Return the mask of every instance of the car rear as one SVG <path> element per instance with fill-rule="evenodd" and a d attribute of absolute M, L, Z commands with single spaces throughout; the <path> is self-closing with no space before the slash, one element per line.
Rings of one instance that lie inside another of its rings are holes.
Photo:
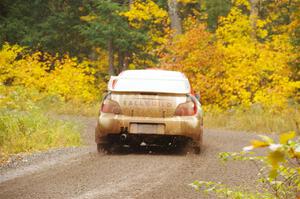
<path fill-rule="evenodd" d="M 202 113 L 201 106 L 197 99 L 190 94 L 190 86 L 188 81 L 184 75 L 178 72 L 164 71 L 157 71 L 141 70 L 139 71 L 131 71 L 112 78 L 108 85 L 109 91 L 102 103 L 96 130 L 96 142 L 98 145 L 98 149 L 105 148 L 106 151 L 112 144 L 131 146 L 144 145 L 148 146 L 157 145 L 164 145 L 173 146 L 188 140 L 192 142 L 194 146 L 200 150 L 200 146 L 202 141 Z"/>

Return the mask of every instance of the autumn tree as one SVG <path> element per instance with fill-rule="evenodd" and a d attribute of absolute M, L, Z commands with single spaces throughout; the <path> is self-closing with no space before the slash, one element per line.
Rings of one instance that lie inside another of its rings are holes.
<path fill-rule="evenodd" d="M 129 9 L 127 6 L 125 7 L 119 3 L 108 0 L 104 1 L 95 1 L 85 4 L 86 14 L 80 18 L 87 23 L 79 26 L 80 33 L 86 36 L 91 45 L 96 45 L 107 49 L 109 57 L 108 64 L 109 62 L 109 74 L 113 75 L 122 71 L 123 67 L 127 68 L 124 64 L 129 62 L 125 62 L 125 60 L 130 58 L 133 53 L 139 53 L 139 47 L 146 43 L 147 39 L 146 34 L 142 31 L 130 27 L 127 21 L 128 20 L 119 14 Z M 119 63 L 116 67 L 115 62 L 115 54 L 118 54 Z"/>
<path fill-rule="evenodd" d="M 220 18 L 218 28 L 215 35 L 207 32 L 203 25 L 199 25 L 192 28 L 179 38 L 175 44 L 169 47 L 169 52 L 165 57 L 163 67 L 180 70 L 186 73 L 190 79 L 194 88 L 202 93 L 202 101 L 208 107 L 225 110 L 236 106 L 249 107 L 254 104 L 260 104 L 266 107 L 285 107 L 289 98 L 294 96 L 300 85 L 300 81 L 294 81 L 290 78 L 292 74 L 288 64 L 293 62 L 297 56 L 289 40 L 288 34 L 280 34 L 267 38 L 268 32 L 265 28 L 266 21 L 259 19 L 256 20 L 256 29 L 255 33 L 257 39 L 253 39 L 253 26 L 251 17 L 245 10 L 250 11 L 251 7 L 249 1 L 238 1 L 232 8 L 227 17 Z"/>
<path fill-rule="evenodd" d="M 231 1 L 227 0 L 205 0 L 205 7 L 203 6 L 204 11 L 207 15 L 207 25 L 209 30 L 214 31 L 217 29 L 218 25 L 218 21 L 221 16 L 226 16 L 230 10 L 231 6 Z"/>
<path fill-rule="evenodd" d="M 183 72 L 188 76 L 195 91 L 201 92 L 202 100 L 207 104 L 215 102 L 218 95 L 219 90 L 218 88 L 220 83 L 217 77 L 221 77 L 224 71 L 222 67 L 221 62 L 222 54 L 218 50 L 213 40 L 213 35 L 207 31 L 204 25 L 196 25 L 196 26 L 187 31 L 184 35 L 179 36 L 176 43 L 170 45 L 168 49 L 169 53 L 164 57 L 163 57 L 161 65 L 164 68 L 174 70 L 179 70 Z"/>
<path fill-rule="evenodd" d="M 154 67 L 157 63 L 157 58 L 163 53 L 164 47 L 170 39 L 170 30 L 169 26 L 168 13 L 162 8 L 158 4 L 151 0 L 142 1 L 140 0 L 136 0 L 131 5 L 129 10 L 121 13 L 128 21 L 131 28 L 141 31 L 147 35 L 148 41 L 143 45 L 139 45 L 141 57 L 136 54 L 133 56 L 132 63 L 133 67 L 137 68 Z"/>

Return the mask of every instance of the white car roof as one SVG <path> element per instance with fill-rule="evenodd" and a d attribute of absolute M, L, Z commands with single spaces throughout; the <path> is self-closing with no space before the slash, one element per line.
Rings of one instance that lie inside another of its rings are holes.
<path fill-rule="evenodd" d="M 161 70 L 155 69 L 149 69 L 145 70 L 126 70 L 119 74 L 119 77 L 128 77 L 128 78 L 132 77 L 136 77 L 149 79 L 153 78 L 154 79 L 160 79 L 158 78 L 165 79 L 170 79 L 168 78 L 175 79 L 181 79 L 186 78 L 184 74 L 180 72 L 176 71 Z"/>
<path fill-rule="evenodd" d="M 108 84 L 108 90 L 118 92 L 141 92 L 162 93 L 168 93 L 185 94 L 190 93 L 190 85 L 188 80 L 184 74 L 180 72 L 174 71 L 148 69 L 146 70 L 130 70 L 124 71 L 117 76 L 111 76 L 110 80 Z"/>

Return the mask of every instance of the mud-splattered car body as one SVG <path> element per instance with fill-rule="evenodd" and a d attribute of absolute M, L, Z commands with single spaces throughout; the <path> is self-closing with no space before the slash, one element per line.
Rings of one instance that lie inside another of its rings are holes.
<path fill-rule="evenodd" d="M 116 144 L 129 146 L 136 145 L 175 145 L 187 140 L 191 142 L 196 153 L 200 152 L 200 148 L 202 143 L 203 124 L 201 104 L 191 93 L 190 85 L 188 80 L 183 74 L 179 72 L 160 70 L 131 70 L 122 72 L 119 76 L 111 77 L 108 86 L 108 94 L 104 97 L 98 119 L 95 135 L 96 142 L 99 150 L 103 149 L 108 150 L 112 144 Z"/>

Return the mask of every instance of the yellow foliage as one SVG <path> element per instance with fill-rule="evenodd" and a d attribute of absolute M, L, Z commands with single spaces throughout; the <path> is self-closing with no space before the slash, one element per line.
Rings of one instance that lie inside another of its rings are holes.
<path fill-rule="evenodd" d="M 94 86 L 95 77 L 93 76 L 94 72 L 88 65 L 88 62 L 83 62 L 78 64 L 76 59 L 66 56 L 63 60 L 57 60 L 55 63 L 55 70 L 52 71 L 47 79 L 48 83 L 47 90 L 48 93 L 53 95 L 57 94 L 61 96 L 66 100 L 74 100 L 81 101 L 79 100 L 92 101 L 96 99 L 97 90 Z"/>
<path fill-rule="evenodd" d="M 296 135 L 296 133 L 292 131 L 293 132 L 284 133 L 280 135 L 280 144 L 287 144 L 289 140 L 293 139 Z"/>
<path fill-rule="evenodd" d="M 152 23 L 157 24 L 164 23 L 164 22 L 168 16 L 168 14 L 165 10 L 160 8 L 156 3 L 151 0 L 141 1 L 142 0 L 137 0 L 132 4 L 129 11 L 121 13 L 121 15 L 127 17 L 130 23 L 130 25 L 136 28 L 140 28 L 144 26 L 143 22 L 147 21 L 151 21 Z"/>
<path fill-rule="evenodd" d="M 271 106 L 284 107 L 287 103 L 287 99 L 292 96 L 299 86 L 299 82 L 294 82 L 290 80 L 290 70 L 288 64 L 294 60 L 296 56 L 293 52 L 288 36 L 283 34 L 274 36 L 268 41 L 261 43 L 251 38 L 251 26 L 249 17 L 242 14 L 238 8 L 234 7 L 226 18 L 221 19 L 221 26 L 217 29 L 218 47 L 224 54 L 223 65 L 227 75 L 223 83 L 227 86 L 223 87 L 224 95 L 222 101 L 227 100 L 227 105 L 236 105 L 240 104 L 248 106 L 254 103 L 260 103 L 266 106 Z M 258 26 L 257 33 L 262 37 L 266 35 L 264 30 Z"/>
<path fill-rule="evenodd" d="M 205 30 L 205 26 L 201 25 L 198 25 L 185 33 L 184 35 L 178 36 L 177 40 L 174 43 L 167 47 L 170 52 L 162 59 L 162 67 L 168 69 L 175 70 L 179 70 L 185 73 L 189 78 L 194 89 L 201 92 L 201 97 L 204 102 L 208 103 L 216 101 L 215 97 L 219 96 L 218 89 L 219 83 L 217 77 L 223 74 L 219 72 L 221 72 L 222 68 L 219 64 L 221 61 L 222 55 L 217 49 L 215 45 L 211 45 L 210 43 L 212 40 L 212 35 Z"/>
<path fill-rule="evenodd" d="M 0 52 L 0 83 L 10 80 L 12 77 L 13 79 L 14 68 L 13 64 L 19 53 L 23 51 L 25 49 L 21 47 L 16 45 L 12 46 L 11 47 L 8 43 L 4 44 L 1 51 Z"/>
<path fill-rule="evenodd" d="M 197 3 L 197 0 L 178 0 L 178 2 L 185 4 L 193 3 Z"/>
<path fill-rule="evenodd" d="M 91 15 L 82 16 L 79 18 L 83 21 L 88 22 L 95 20 L 97 17 L 97 16 L 93 14 L 89 14 Z"/>
<path fill-rule="evenodd" d="M 120 13 L 120 15 L 125 17 L 128 19 L 129 23 L 133 28 L 140 29 L 147 29 L 147 33 L 149 38 L 150 38 L 147 44 L 139 47 L 149 54 L 154 56 L 159 57 L 163 50 L 164 46 L 169 40 L 171 33 L 169 26 L 170 20 L 169 22 L 168 12 L 158 6 L 154 1 L 150 0 L 143 1 L 141 0 L 137 0 L 130 6 L 130 10 Z M 139 60 L 133 57 L 133 65 L 139 66 Z M 147 65 L 154 65 L 152 62 Z M 141 61 L 144 62 L 144 60 Z"/>
<path fill-rule="evenodd" d="M 258 40 L 252 38 L 251 24 L 249 16 L 244 14 L 238 6 L 234 6 L 231 10 L 228 16 L 220 19 L 220 23 L 215 35 L 208 33 L 203 25 L 194 26 L 183 35 L 178 37 L 172 46 L 168 46 L 168 53 L 163 59 L 162 67 L 170 69 L 183 71 L 189 78 L 195 91 L 200 91 L 203 104 L 207 107 L 219 110 L 228 109 L 235 106 L 249 107 L 254 104 L 261 104 L 265 107 L 285 107 L 289 98 L 294 97 L 297 91 L 300 87 L 300 81 L 291 81 L 291 74 L 289 64 L 295 60 L 297 56 L 292 47 L 289 41 L 289 36 L 285 34 L 275 35 L 268 39 L 264 38 L 267 34 L 263 27 L 266 22 L 258 20 L 257 25 Z M 238 5 L 248 5 L 246 0 L 241 0 L 236 2 Z M 265 39 L 265 42 L 259 42 L 258 39 Z"/>
<path fill-rule="evenodd" d="M 66 55 L 62 58 L 58 58 L 57 56 L 52 56 L 46 53 L 36 52 L 31 54 L 25 51 L 25 49 L 17 45 L 11 46 L 6 43 L 0 51 L 0 84 L 19 86 L 23 86 L 29 89 L 34 89 L 52 95 L 56 95 L 67 101 L 70 100 L 91 102 L 99 98 L 100 89 L 95 84 L 95 70 L 90 66 L 92 62 L 85 61 L 79 62 L 76 58 L 72 58 Z M 103 89 L 104 82 L 103 85 L 101 83 L 101 89 Z"/>
<path fill-rule="evenodd" d="M 251 144 L 254 148 L 258 148 L 262 147 L 269 146 L 269 143 L 263 141 L 257 140 L 253 140 L 252 139 Z"/>

